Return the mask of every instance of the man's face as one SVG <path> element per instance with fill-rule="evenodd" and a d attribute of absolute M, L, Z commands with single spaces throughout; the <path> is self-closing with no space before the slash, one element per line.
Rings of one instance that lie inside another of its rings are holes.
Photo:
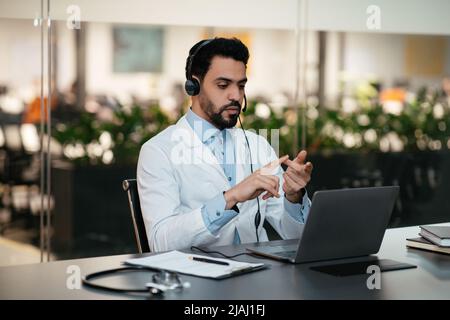
<path fill-rule="evenodd" d="M 246 69 L 244 63 L 230 58 L 217 56 L 212 59 L 210 67 L 204 78 L 201 82 L 201 89 L 198 97 L 200 106 L 203 111 L 209 119 L 210 122 L 220 129 L 230 128 L 236 125 L 241 109 L 241 104 L 243 100 L 245 92 L 245 85 L 247 81 L 246 74 Z"/>

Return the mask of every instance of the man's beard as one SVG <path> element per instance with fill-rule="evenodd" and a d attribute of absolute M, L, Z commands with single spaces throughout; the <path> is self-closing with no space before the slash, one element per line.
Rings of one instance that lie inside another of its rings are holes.
<path fill-rule="evenodd" d="M 218 112 L 215 112 L 215 107 L 213 103 L 204 95 L 204 99 L 200 99 L 200 105 L 204 111 L 210 119 L 213 125 L 215 125 L 218 129 L 222 130 L 226 128 L 231 128 L 235 126 L 238 120 L 239 114 L 240 116 L 241 104 L 237 101 L 233 101 L 226 105 L 221 107 Z M 228 120 L 224 118 L 222 114 L 228 107 L 238 107 L 240 111 L 236 114 L 230 115 L 230 118 Z"/>

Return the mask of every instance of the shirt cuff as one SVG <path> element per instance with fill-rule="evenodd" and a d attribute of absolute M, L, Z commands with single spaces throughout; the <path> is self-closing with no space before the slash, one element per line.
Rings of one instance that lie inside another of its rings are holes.
<path fill-rule="evenodd" d="M 309 213 L 310 204 L 310 200 L 309 200 L 307 191 L 305 188 L 305 194 L 304 194 L 302 199 L 302 203 L 293 203 L 289 201 L 285 196 L 284 199 L 284 207 L 287 213 L 295 220 L 300 223 L 305 223 L 308 215 Z"/>
<path fill-rule="evenodd" d="M 216 233 L 239 213 L 234 210 L 225 210 L 226 202 L 222 192 L 215 197 L 209 200 L 201 209 L 202 216 L 206 227 L 212 234 Z"/>

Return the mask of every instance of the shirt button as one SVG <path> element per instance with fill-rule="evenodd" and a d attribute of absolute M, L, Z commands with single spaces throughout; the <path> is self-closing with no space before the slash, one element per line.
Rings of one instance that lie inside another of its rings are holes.
<path fill-rule="evenodd" d="M 231 181 L 233 179 L 230 177 L 228 177 L 228 181 Z"/>
<path fill-rule="evenodd" d="M 220 216 L 220 212 L 218 210 L 216 213 L 216 216 Z"/>

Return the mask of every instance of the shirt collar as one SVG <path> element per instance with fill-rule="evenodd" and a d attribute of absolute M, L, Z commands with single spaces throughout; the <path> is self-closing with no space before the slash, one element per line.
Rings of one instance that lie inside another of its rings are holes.
<path fill-rule="evenodd" d="M 216 135 L 219 136 L 219 133 L 225 134 L 226 130 L 220 130 L 210 123 L 196 114 L 190 107 L 186 115 L 186 119 L 189 124 L 193 130 L 200 140 L 204 143 L 209 140 L 212 136 Z"/>

